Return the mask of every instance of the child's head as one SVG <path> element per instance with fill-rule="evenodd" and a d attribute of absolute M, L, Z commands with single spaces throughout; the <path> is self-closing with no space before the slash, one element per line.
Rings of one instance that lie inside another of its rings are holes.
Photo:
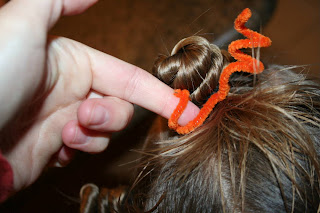
<path fill-rule="evenodd" d="M 234 74 L 230 80 L 231 89 L 227 99 L 217 104 L 208 118 L 203 125 L 185 136 L 179 136 L 173 131 L 168 129 L 166 121 L 160 118 L 155 122 L 144 150 L 149 155 L 145 156 L 143 169 L 138 178 L 140 182 L 135 188 L 139 193 L 140 204 L 144 210 L 155 209 L 155 212 L 310 212 L 315 212 L 319 209 L 320 195 L 319 181 L 320 170 L 320 84 L 306 79 L 302 74 L 295 73 L 292 67 L 271 66 L 261 74 L 255 75 L 240 73 Z M 184 88 L 190 91 L 192 101 L 200 106 L 216 91 L 219 77 L 222 70 L 230 61 L 228 54 L 222 53 L 219 48 L 202 38 L 193 36 L 179 42 L 174 48 L 171 56 L 160 56 L 154 67 L 155 74 L 166 83 L 174 88 Z"/>
<path fill-rule="evenodd" d="M 314 80 L 307 80 L 305 76 L 297 73 L 299 67 L 270 66 L 264 71 L 264 64 L 239 49 L 269 46 L 271 42 L 269 38 L 248 29 L 244 25 L 252 13 L 246 8 L 235 21 L 235 29 L 249 39 L 233 41 L 228 49 L 229 53 L 222 51 L 202 37 L 194 36 L 182 40 L 174 47 L 170 56 L 159 56 L 152 71 L 158 78 L 175 89 L 185 89 L 184 94 L 190 93 L 190 99 L 202 109 L 196 119 L 183 128 L 176 123 L 184 106 L 179 104 L 169 121 L 169 126 L 180 133 L 188 133 L 183 136 L 168 128 L 167 121 L 159 117 L 154 122 L 145 144 L 141 170 L 138 175 L 128 199 L 129 211 L 166 212 L 289 212 L 320 212 L 320 84 Z M 238 62 L 231 62 L 230 53 Z M 252 73 L 262 73 L 257 76 Z"/>

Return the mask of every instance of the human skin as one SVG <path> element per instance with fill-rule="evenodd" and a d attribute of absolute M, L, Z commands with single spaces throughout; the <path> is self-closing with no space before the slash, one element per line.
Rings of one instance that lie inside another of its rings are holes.
<path fill-rule="evenodd" d="M 0 95 L 2 102 L 0 108 L 1 148 L 4 143 L 12 144 L 9 149 L 2 149 L 3 154 L 11 164 L 14 174 L 14 191 L 18 191 L 34 182 L 51 160 L 64 164 L 71 161 L 73 150 L 79 150 L 92 153 L 101 152 L 107 147 L 110 139 L 110 133 L 121 130 L 126 126 L 133 114 L 133 104 L 139 105 L 168 119 L 179 101 L 173 94 L 173 90 L 145 71 L 132 65 L 80 43 L 66 38 L 48 36 L 48 32 L 61 16 L 82 13 L 98 0 L 12 0 L 0 9 Z M 179 120 L 179 124 L 184 125 L 196 116 L 199 110 L 195 105 L 189 103 L 187 108 Z"/>

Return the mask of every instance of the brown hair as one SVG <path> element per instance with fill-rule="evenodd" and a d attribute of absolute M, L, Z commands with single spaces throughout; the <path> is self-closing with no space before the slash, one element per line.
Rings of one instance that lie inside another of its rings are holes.
<path fill-rule="evenodd" d="M 173 88 L 186 89 L 190 92 L 192 101 L 198 105 L 202 105 L 217 87 L 220 74 L 226 63 L 229 58 L 225 57 L 217 46 L 208 42 L 205 38 L 197 36 L 193 36 L 182 40 L 176 44 L 172 51 L 171 56 L 160 55 L 153 66 L 153 73 L 161 80 Z M 228 55 L 225 51 L 224 55 Z"/>
<path fill-rule="evenodd" d="M 320 174 L 320 89 L 319 83 L 308 80 L 301 74 L 294 73 L 294 67 L 271 66 L 261 74 L 256 76 L 241 73 L 237 73 L 232 76 L 230 83 L 232 87 L 228 98 L 218 104 L 204 124 L 193 132 L 184 136 L 179 136 L 168 129 L 165 119 L 158 118 L 151 131 L 144 150 L 145 154 L 143 168 L 137 179 L 139 184 L 133 188 L 140 206 L 145 211 L 170 212 L 319 212 L 320 194 L 319 180 Z M 227 54 L 222 54 L 219 48 L 200 37 L 194 36 L 182 40 L 174 48 L 171 56 L 160 56 L 156 62 L 154 68 L 155 75 L 173 88 L 188 89 L 194 102 L 200 106 L 216 89 L 221 71 L 229 60 Z"/>

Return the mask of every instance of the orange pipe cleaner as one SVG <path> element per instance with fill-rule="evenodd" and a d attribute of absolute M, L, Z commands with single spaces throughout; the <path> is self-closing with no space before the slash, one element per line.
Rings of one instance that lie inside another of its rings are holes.
<path fill-rule="evenodd" d="M 244 53 L 239 49 L 246 48 L 267 47 L 271 45 L 271 40 L 267 37 L 249 29 L 245 25 L 245 24 L 251 16 L 251 12 L 249 8 L 246 8 L 239 14 L 234 23 L 234 28 L 240 33 L 249 39 L 244 39 L 233 41 L 228 47 L 228 51 L 237 61 L 229 64 L 222 72 L 219 79 L 219 90 L 208 99 L 201 109 L 199 113 L 194 120 L 190 121 L 187 125 L 181 127 L 178 123 L 178 120 L 185 109 L 189 100 L 190 94 L 188 90 L 181 90 L 179 89 L 175 90 L 175 96 L 180 98 L 179 103 L 174 111 L 171 116 L 168 122 L 168 126 L 175 131 L 180 134 L 186 134 L 192 131 L 196 128 L 202 125 L 213 109 L 217 103 L 225 99 L 229 92 L 230 88 L 229 83 L 229 79 L 232 73 L 241 71 L 251 73 L 261 73 L 264 69 L 263 63 L 247 54 Z"/>

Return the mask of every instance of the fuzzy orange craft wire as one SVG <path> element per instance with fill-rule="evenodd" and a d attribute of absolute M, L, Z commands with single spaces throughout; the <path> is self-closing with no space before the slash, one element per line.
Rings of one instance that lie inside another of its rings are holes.
<path fill-rule="evenodd" d="M 229 64 L 222 72 L 219 79 L 219 90 L 208 99 L 201 109 L 199 113 L 194 120 L 190 121 L 187 125 L 181 127 L 178 123 L 178 120 L 185 109 L 188 103 L 190 94 L 188 90 L 181 90 L 179 89 L 175 90 L 175 96 L 180 98 L 179 103 L 174 111 L 171 116 L 168 122 L 168 126 L 175 131 L 180 134 L 186 134 L 192 131 L 196 128 L 202 125 L 211 112 L 215 105 L 226 98 L 229 92 L 230 88 L 229 83 L 229 79 L 232 73 L 241 71 L 251 73 L 260 74 L 264 69 L 263 63 L 247 54 L 244 53 L 239 49 L 246 48 L 267 47 L 271 45 L 271 40 L 267 37 L 249 29 L 245 25 L 245 24 L 251 16 L 251 12 L 249 8 L 246 8 L 239 14 L 234 23 L 234 26 L 237 31 L 249 39 L 243 39 L 234 41 L 228 46 L 228 51 L 237 61 Z"/>

